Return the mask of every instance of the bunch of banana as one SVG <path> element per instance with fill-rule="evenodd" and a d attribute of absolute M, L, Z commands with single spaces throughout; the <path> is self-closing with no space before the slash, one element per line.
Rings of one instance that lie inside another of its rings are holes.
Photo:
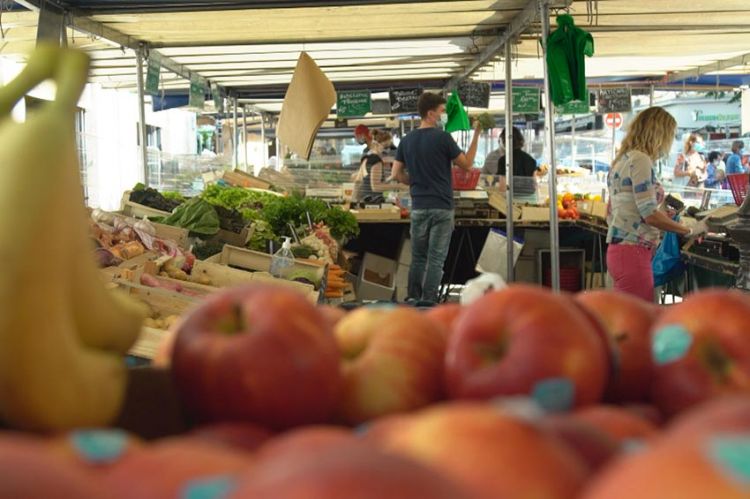
<path fill-rule="evenodd" d="M 0 262 L 4 263 L 0 276 L 0 420 L 14 427 L 32 430 L 50 431 L 107 425 L 116 418 L 123 403 L 128 374 L 123 356 L 135 341 L 147 311 L 127 297 L 106 290 L 97 269 L 87 234 L 86 212 L 80 180 L 75 131 L 76 105 L 88 77 L 89 59 L 83 52 L 51 46 L 40 46 L 30 56 L 27 65 L 17 78 L 0 90 Z M 55 100 L 28 114 L 25 123 L 16 123 L 10 116 L 11 109 L 20 98 L 41 82 L 52 79 L 57 87 Z"/>

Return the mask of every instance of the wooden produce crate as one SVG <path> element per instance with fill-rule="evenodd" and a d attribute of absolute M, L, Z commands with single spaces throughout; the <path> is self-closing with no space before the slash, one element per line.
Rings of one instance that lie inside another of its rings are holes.
<path fill-rule="evenodd" d="M 158 223 L 150 222 L 155 228 L 157 237 L 161 239 L 174 241 L 181 249 L 188 249 L 189 232 L 188 230 L 180 227 L 176 227 Z"/>
<path fill-rule="evenodd" d="M 497 190 L 488 191 L 489 195 L 488 204 L 500 213 L 503 217 L 507 217 L 507 199 L 506 194 Z M 517 203 L 513 203 L 513 211 L 512 220 L 520 220 L 522 209 Z"/>
<path fill-rule="evenodd" d="M 125 191 L 122 198 L 120 211 L 125 215 L 136 218 L 151 217 L 167 217 L 172 213 L 152 208 L 130 201 L 129 198 L 132 191 Z"/>
<path fill-rule="evenodd" d="M 533 222 L 548 222 L 550 219 L 550 208 L 546 206 L 523 206 L 521 212 L 521 216 L 520 221 Z"/>
<path fill-rule="evenodd" d="M 386 209 L 372 209 L 350 210 L 350 211 L 358 221 L 365 220 L 401 220 L 401 210 L 398 208 L 388 208 Z"/>
<path fill-rule="evenodd" d="M 225 245 L 222 252 L 207 259 L 210 263 L 217 263 L 251 271 L 262 272 L 270 272 L 270 268 L 272 259 L 272 255 L 258 252 L 243 248 L 230 245 Z M 326 270 L 325 267 L 296 261 L 293 268 L 294 271 L 305 271 L 310 272 L 316 277 L 316 281 L 323 282 Z"/>
<path fill-rule="evenodd" d="M 227 171 L 223 172 L 222 179 L 229 184 L 234 186 L 259 189 L 266 190 L 270 188 L 271 184 L 263 180 L 248 174 L 236 168 L 234 171 Z"/>
<path fill-rule="evenodd" d="M 592 205 L 591 214 L 594 218 L 603 219 L 607 219 L 607 203 L 600 201 L 592 201 Z"/>

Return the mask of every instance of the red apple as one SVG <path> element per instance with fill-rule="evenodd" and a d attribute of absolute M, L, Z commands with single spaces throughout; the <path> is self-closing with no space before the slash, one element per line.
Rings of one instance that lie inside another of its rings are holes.
<path fill-rule="evenodd" d="M 312 458 L 305 452 L 296 452 L 291 446 L 284 452 L 261 458 L 253 469 L 239 480 L 236 489 L 227 496 L 231 499 L 318 499 L 378 499 L 391 498 L 469 499 L 474 498 L 449 478 L 422 465 L 400 456 L 386 454 L 359 441 L 342 441 L 322 449 Z"/>
<path fill-rule="evenodd" d="M 185 492 L 194 486 L 198 486 L 204 481 L 211 481 L 221 477 L 239 475 L 252 467 L 253 460 L 246 452 L 219 447 L 212 443 L 202 442 L 189 438 L 170 437 L 133 454 L 101 472 L 101 480 L 111 494 L 107 496 L 116 499 L 158 499 L 170 497 L 192 497 Z"/>
<path fill-rule="evenodd" d="M 576 300 L 597 317 L 604 326 L 616 349 L 617 361 L 616 367 L 605 392 L 605 399 L 616 402 L 638 402 L 647 400 L 652 376 L 652 365 L 650 351 L 650 330 L 656 318 L 653 307 L 643 301 L 622 293 L 607 291 L 593 291 L 576 295 Z"/>
<path fill-rule="evenodd" d="M 187 408 L 204 421 L 242 421 L 253 422 L 272 429 L 281 429 L 298 425 L 325 422 L 331 418 L 339 402 L 341 387 L 338 350 L 329 324 L 322 315 L 304 296 L 286 288 L 266 285 L 252 285 L 229 289 L 210 296 L 183 321 L 175 340 L 172 368 L 178 391 Z"/>
<path fill-rule="evenodd" d="M 425 315 L 429 318 L 444 327 L 442 330 L 447 337 L 453 331 L 455 324 L 460 316 L 464 312 L 464 307 L 457 303 L 448 303 L 438 305 L 427 311 Z"/>
<path fill-rule="evenodd" d="M 266 442 L 258 451 L 257 456 L 264 459 L 277 455 L 291 453 L 304 454 L 314 460 L 317 454 L 336 445 L 357 440 L 350 430 L 335 426 L 313 425 L 290 430 L 277 436 Z"/>
<path fill-rule="evenodd" d="M 599 470 L 620 452 L 620 445 L 615 439 L 603 431 L 583 421 L 577 419 L 570 414 L 563 414 L 553 413 L 544 417 L 540 422 L 540 426 L 563 442 L 578 455 L 581 460 L 586 463 L 591 473 Z"/>
<path fill-rule="evenodd" d="M 344 421 L 351 424 L 361 423 L 383 415 L 412 410 L 431 404 L 443 396 L 443 361 L 445 353 L 445 339 L 433 322 L 415 309 L 404 307 L 390 309 L 374 308 L 363 308 L 352 312 L 336 326 L 335 333 L 343 361 L 344 387 L 340 413 Z"/>
<path fill-rule="evenodd" d="M 665 437 L 687 437 L 701 433 L 724 432 L 750 433 L 750 396 L 744 395 L 731 395 L 707 401 L 677 416 L 667 428 Z"/>
<path fill-rule="evenodd" d="M 588 474 L 586 466 L 566 445 L 533 423 L 511 415 L 497 405 L 464 402 L 432 407 L 413 414 L 376 421 L 363 437 L 388 451 L 415 459 L 438 470 L 469 488 L 478 498 L 520 498 L 543 497 L 549 499 L 575 498 Z"/>
<path fill-rule="evenodd" d="M 273 434 L 264 428 L 251 423 L 233 422 L 211 424 L 199 427 L 193 430 L 183 438 L 192 438 L 219 446 L 224 447 L 252 452 L 256 450 L 260 447 L 267 441 L 272 438 Z"/>
<path fill-rule="evenodd" d="M 622 445 L 630 441 L 647 440 L 655 437 L 658 433 L 657 427 L 647 420 L 625 409 L 619 407 L 599 405 L 582 408 L 573 413 L 573 417 L 590 425 L 608 434 Z"/>
<path fill-rule="evenodd" d="M 323 305 L 318 307 L 320 312 L 324 315 L 325 318 L 329 321 L 331 328 L 335 328 L 339 321 L 343 319 L 347 315 L 347 311 L 339 307 L 335 307 L 328 305 Z"/>
<path fill-rule="evenodd" d="M 626 455 L 616 461 L 595 479 L 583 495 L 583 499 L 733 499 L 745 499 L 750 496 L 750 478 L 746 464 L 750 434 L 717 434 L 712 436 L 703 435 L 695 438 L 687 437 L 678 441 L 662 441 L 641 452 Z"/>
<path fill-rule="evenodd" d="M 713 290 L 691 294 L 682 303 L 669 307 L 654 325 L 652 339 L 652 353 L 655 365 L 651 396 L 653 402 L 668 416 L 672 416 L 698 403 L 717 396 L 735 393 L 750 395 L 750 298 L 737 291 Z"/>
<path fill-rule="evenodd" d="M 569 297 L 556 295 L 542 288 L 520 285 L 514 285 L 504 290 L 487 294 L 466 309 L 449 340 L 446 358 L 446 376 L 449 395 L 454 398 L 483 399 L 506 395 L 530 395 L 545 408 L 551 410 L 566 410 L 574 406 L 582 406 L 598 402 L 601 398 L 608 375 L 608 361 L 605 348 L 594 324 Z"/>
<path fill-rule="evenodd" d="M 649 404 L 627 404 L 622 407 L 634 415 L 642 418 L 651 423 L 654 427 L 661 428 L 665 423 L 665 419 L 663 415 L 656 406 Z"/>
<path fill-rule="evenodd" d="M 74 465 L 52 452 L 48 445 L 41 440 L 3 431 L 0 435 L 0 498 L 6 499 L 39 498 L 72 499 L 95 499 L 107 496 L 105 490 L 100 488 L 90 480 L 88 475 Z"/>

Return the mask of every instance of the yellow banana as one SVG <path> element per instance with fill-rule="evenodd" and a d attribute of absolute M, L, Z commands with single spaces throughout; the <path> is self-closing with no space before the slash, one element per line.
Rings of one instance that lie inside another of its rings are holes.
<path fill-rule="evenodd" d="M 89 62 L 85 53 L 54 47 L 40 47 L 30 58 L 27 67 L 16 80 L 0 91 L 0 222 L 0 260 L 5 264 L 0 276 L 0 419 L 15 427 L 36 430 L 61 430 L 83 426 L 102 426 L 112 422 L 121 408 L 127 382 L 127 371 L 121 353 L 129 348 L 137 335 L 142 317 L 137 307 L 125 305 L 108 293 L 96 275 L 92 253 L 88 249 L 82 190 L 79 178 L 74 126 L 75 105 L 87 78 Z M 23 124 L 13 123 L 8 114 L 15 101 L 41 81 L 52 77 L 57 84 L 57 99 L 29 115 Z"/>

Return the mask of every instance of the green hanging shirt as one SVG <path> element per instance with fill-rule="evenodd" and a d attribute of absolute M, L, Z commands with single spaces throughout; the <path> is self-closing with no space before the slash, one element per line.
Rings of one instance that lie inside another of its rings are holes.
<path fill-rule="evenodd" d="M 575 26 L 572 16 L 565 14 L 557 17 L 557 30 L 550 34 L 547 40 L 547 52 L 546 59 L 549 74 L 551 98 L 556 107 L 572 101 L 581 101 L 588 102 L 585 67 L 585 56 L 594 56 L 594 42 L 591 34 Z"/>
<path fill-rule="evenodd" d="M 455 131 L 464 130 L 470 130 L 471 126 L 468 114 L 466 112 L 458 94 L 457 91 L 454 90 L 446 103 L 446 112 L 448 116 L 448 121 L 445 126 L 445 131 L 450 133 Z"/>

